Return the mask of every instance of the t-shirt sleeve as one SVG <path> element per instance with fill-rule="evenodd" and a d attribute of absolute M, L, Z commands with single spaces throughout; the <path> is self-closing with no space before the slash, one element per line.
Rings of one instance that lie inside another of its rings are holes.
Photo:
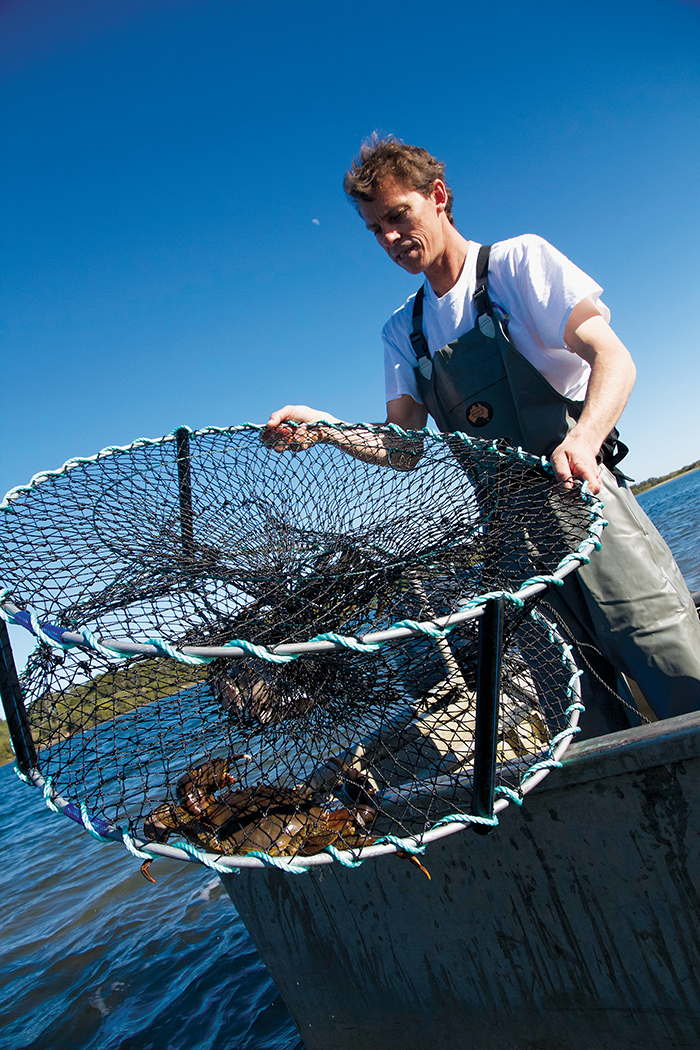
<path fill-rule="evenodd" d="M 403 338 L 404 333 L 400 318 L 401 311 L 398 311 L 382 329 L 382 340 L 384 347 L 385 385 L 387 402 L 408 394 L 417 402 L 422 404 L 422 399 L 419 393 L 414 371 L 415 360 L 409 358 L 408 353 L 413 353 L 407 332 Z"/>
<path fill-rule="evenodd" d="M 582 300 L 589 298 L 607 322 L 610 318 L 610 311 L 600 299 L 602 288 L 588 275 L 544 239 L 535 235 L 525 235 L 515 241 L 503 259 L 505 273 L 501 271 L 503 278 L 511 277 L 514 281 L 526 313 L 521 319 L 527 327 L 532 323 L 531 333 L 544 348 L 563 348 L 565 328 L 572 310 Z M 509 243 L 502 242 L 504 247 Z"/>

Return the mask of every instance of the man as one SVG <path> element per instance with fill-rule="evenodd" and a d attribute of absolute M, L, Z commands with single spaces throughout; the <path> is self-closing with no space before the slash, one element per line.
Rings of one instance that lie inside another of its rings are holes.
<path fill-rule="evenodd" d="M 395 263 L 411 274 L 425 276 L 424 286 L 386 323 L 384 333 L 388 421 L 407 429 L 421 429 L 431 414 L 443 432 L 459 430 L 481 437 L 503 437 L 537 455 L 549 456 L 560 483 L 571 488 L 578 479 L 603 498 L 609 524 L 601 551 L 552 600 L 580 641 L 593 642 L 613 667 L 633 678 L 660 718 L 700 708 L 700 625 L 690 595 L 665 543 L 635 501 L 615 465 L 616 425 L 634 384 L 635 368 L 629 353 L 608 324 L 609 312 L 599 298 L 602 289 L 548 243 L 531 235 L 484 247 L 464 239 L 452 221 L 452 196 L 441 164 L 425 150 L 388 139 L 368 142 L 345 177 L 344 188 L 377 241 Z M 409 470 L 416 459 L 406 453 L 389 461 L 388 438 L 352 430 L 339 435 L 322 424 L 341 421 L 305 406 L 287 406 L 271 414 L 263 440 L 278 451 L 302 449 L 318 441 L 332 441 L 356 457 Z M 596 718 L 588 716 L 588 734 L 619 726 L 599 709 Z M 302 425 L 285 428 L 286 419 Z"/>

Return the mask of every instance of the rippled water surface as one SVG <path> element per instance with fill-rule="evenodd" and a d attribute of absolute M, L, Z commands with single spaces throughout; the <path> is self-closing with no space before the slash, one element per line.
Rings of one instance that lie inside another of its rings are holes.
<path fill-rule="evenodd" d="M 695 470 L 645 492 L 639 498 L 639 502 L 665 538 L 671 548 L 691 591 L 700 591 L 700 470 Z"/>
<path fill-rule="evenodd" d="M 101 845 L 67 819 L 47 810 L 39 792 L 21 783 L 10 765 L 0 768 L 0 796 L 3 802 L 0 820 L 2 927 L 0 974 L 0 1046 L 5 1050 L 282 1050 L 304 1050 L 298 1034 L 217 876 L 200 866 L 159 859 L 151 868 L 158 881 L 156 887 L 143 880 L 138 862 L 121 847 Z"/>
<path fill-rule="evenodd" d="M 10 1050 L 304 1050 L 299 1036 L 218 878 L 202 867 L 160 859 L 152 866 L 158 885 L 149 885 L 139 873 L 139 863 L 118 846 L 100 845 L 66 818 L 53 815 L 44 805 L 39 793 L 19 782 L 11 765 L 0 768 L 0 824 L 2 925 L 0 929 L 0 1047 Z M 700 590 L 700 470 L 642 494 L 640 502 L 668 540 L 692 590 Z"/>

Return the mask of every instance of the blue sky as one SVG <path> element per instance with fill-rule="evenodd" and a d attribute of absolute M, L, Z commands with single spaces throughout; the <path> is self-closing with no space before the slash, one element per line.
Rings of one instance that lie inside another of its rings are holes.
<path fill-rule="evenodd" d="M 426 146 L 443 159 L 456 194 L 455 219 L 465 236 L 484 242 L 531 231 L 545 236 L 603 284 L 614 325 L 636 359 L 640 376 L 621 428 L 630 447 L 629 471 L 638 478 L 667 471 L 700 457 L 697 381 L 700 187 L 700 5 L 679 0 L 661 0 L 445 2 L 432 12 L 414 0 L 378 1 L 364 21 L 345 6 L 310 0 L 6 0 L 0 6 L 2 89 L 2 253 L 3 441 L 0 486 L 4 490 L 77 454 L 167 432 L 183 422 L 195 427 L 264 420 L 273 407 L 300 400 L 350 419 L 379 420 L 385 412 L 379 328 L 416 284 L 383 255 L 342 195 L 341 176 L 363 137 L 376 128 Z"/>

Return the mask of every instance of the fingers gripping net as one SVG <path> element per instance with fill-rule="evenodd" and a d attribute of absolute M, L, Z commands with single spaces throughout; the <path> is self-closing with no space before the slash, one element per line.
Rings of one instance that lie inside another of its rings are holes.
<path fill-rule="evenodd" d="M 152 853 L 193 854 L 216 868 L 272 864 L 296 871 L 335 858 L 346 864 L 397 848 L 417 853 L 430 839 L 472 821 L 477 625 L 488 594 L 507 595 L 497 753 L 497 806 L 514 801 L 562 755 L 579 719 L 577 671 L 557 632 L 532 609 L 539 593 L 587 559 L 601 532 L 600 505 L 581 489 L 559 491 L 547 466 L 522 452 L 458 435 L 402 432 L 397 428 L 337 427 L 339 445 L 358 433 L 392 448 L 391 461 L 414 469 L 388 469 L 353 458 L 332 444 L 319 444 L 301 455 L 277 455 L 261 443 L 259 427 L 247 426 L 170 435 L 75 461 L 8 494 L 2 508 L 4 618 L 32 629 L 41 639 L 22 677 L 26 716 L 38 757 L 30 776 L 58 806 L 94 832 Z"/>

